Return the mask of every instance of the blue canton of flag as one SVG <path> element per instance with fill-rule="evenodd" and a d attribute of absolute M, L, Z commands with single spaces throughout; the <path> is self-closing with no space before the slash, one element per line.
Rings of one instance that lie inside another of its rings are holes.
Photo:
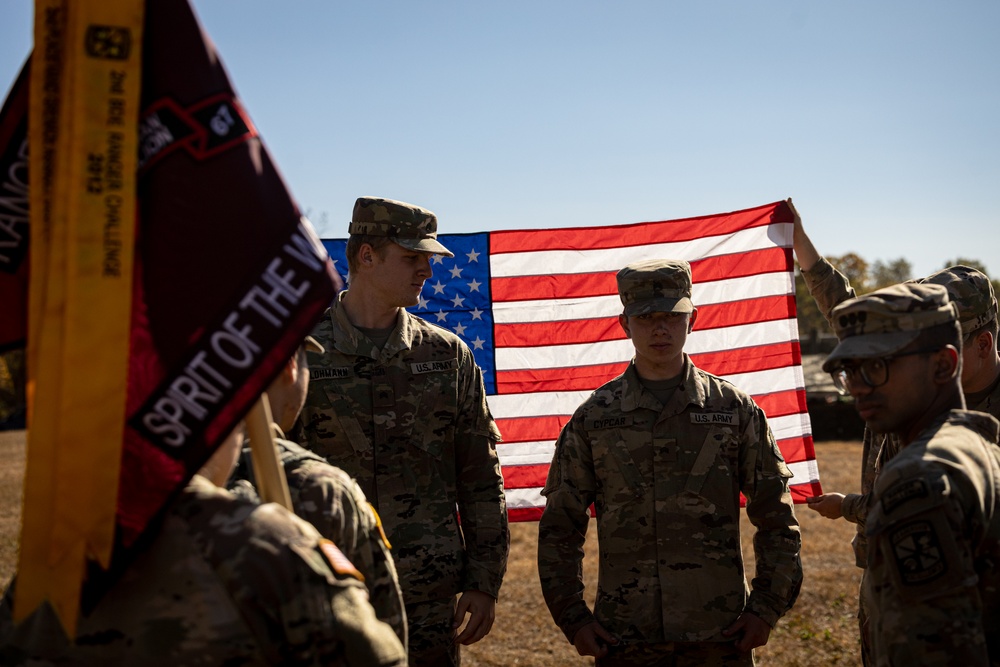
<path fill-rule="evenodd" d="M 489 237 L 488 233 L 439 235 L 438 240 L 455 254 L 453 258 L 435 254 L 431 259 L 432 277 L 426 281 L 417 306 L 407 309 L 413 314 L 456 333 L 472 350 L 475 360 L 482 370 L 487 394 L 496 394 L 496 367 L 493 332 L 493 316 L 490 290 Z M 323 243 L 343 281 L 347 282 L 346 240 L 323 239 Z"/>

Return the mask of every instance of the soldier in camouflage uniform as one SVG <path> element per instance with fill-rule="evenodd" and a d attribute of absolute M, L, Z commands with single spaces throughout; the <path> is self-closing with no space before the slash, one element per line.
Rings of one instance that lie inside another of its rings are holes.
<path fill-rule="evenodd" d="M 902 447 L 878 472 L 866 514 L 867 571 L 863 584 L 869 615 L 870 665 L 1000 665 L 1000 483 L 1000 450 L 996 445 L 1000 423 L 991 415 L 966 410 L 960 382 L 962 332 L 958 322 L 958 309 L 943 285 L 908 282 L 845 301 L 832 310 L 832 320 L 840 342 L 823 365 L 840 389 L 853 395 L 858 412 L 874 432 L 893 434 Z"/>
<path fill-rule="evenodd" d="M 1000 355 L 997 350 L 997 301 L 991 281 L 982 272 L 966 266 L 953 266 L 919 280 L 947 287 L 950 299 L 959 307 L 959 319 L 963 334 L 961 383 L 968 408 L 988 413 L 1000 419 Z M 867 561 L 867 540 L 865 536 L 865 523 L 871 494 L 878 472 L 902 448 L 898 438 L 891 434 L 878 433 L 866 426 L 863 437 L 861 491 L 855 494 L 828 493 L 808 499 L 808 506 L 830 520 L 842 518 L 856 524 L 857 531 L 852 543 L 857 567 L 865 568 Z M 832 326 L 831 313 L 834 307 L 856 295 L 847 278 L 818 253 L 805 231 L 799 215 L 789 199 L 794 217 L 793 246 L 805 283 L 823 315 Z M 863 582 L 858 603 L 862 661 L 868 665 L 870 649 L 867 633 L 867 613 Z"/>
<path fill-rule="evenodd" d="M 293 507 L 297 515 L 310 523 L 326 538 L 333 541 L 361 574 L 377 617 L 392 627 L 405 648 L 407 644 L 405 615 L 402 596 L 389 545 L 377 514 L 358 485 L 346 472 L 329 464 L 321 457 L 283 438 L 285 432 L 293 427 L 304 403 L 309 380 L 306 352 L 323 353 L 324 349 L 310 335 L 266 390 L 274 422 L 275 441 L 287 479 Z M 258 502 L 250 448 L 246 445 L 228 487 L 237 495 Z"/>
<path fill-rule="evenodd" d="M 596 390 L 577 410 L 559 437 L 545 487 L 546 505 L 539 525 L 538 566 L 544 597 L 556 623 L 581 655 L 594 655 L 599 666 L 684 665 L 753 665 L 752 649 L 765 644 L 775 623 L 794 603 L 801 584 L 800 535 L 788 486 L 789 473 L 761 409 L 744 393 L 728 382 L 696 368 L 682 348 L 698 314 L 691 301 L 691 267 L 684 261 L 650 260 L 625 267 L 616 276 L 624 311 L 618 320 L 635 347 L 635 357 L 625 373 Z M 596 508 L 599 546 L 599 584 L 593 613 L 584 602 L 581 564 L 591 502 Z M 744 573 L 739 530 L 741 492 L 747 497 L 747 514 L 755 528 L 756 573 L 749 591 Z"/>
<path fill-rule="evenodd" d="M 172 503 L 153 542 L 141 553 L 93 610 L 80 615 L 75 641 L 67 640 L 52 609 L 47 603 L 15 627 L 11 619 L 11 589 L 0 606 L 0 660 L 1 664 L 114 665 L 405 665 L 405 651 L 390 627 L 376 619 L 359 574 L 332 543 L 321 538 L 314 528 L 275 504 L 256 505 L 219 488 L 231 471 L 240 450 L 242 430 L 238 428 Z"/>
<path fill-rule="evenodd" d="M 403 593 L 409 633 L 409 654 L 411 666 L 459 664 L 458 644 L 475 643 L 490 631 L 509 549 L 509 537 L 501 473 L 495 447 L 500 435 L 487 407 L 481 372 L 467 346 L 455 335 L 405 311 L 416 304 L 424 281 L 431 276 L 430 257 L 434 254 L 452 255 L 436 238 L 436 216 L 419 206 L 364 196 L 355 203 L 347 249 L 351 280 L 313 333 L 327 351 L 310 359 L 311 379 L 298 441 L 355 477 L 381 517 L 391 545 Z M 468 613 L 468 621 L 463 631 L 455 632 Z"/>

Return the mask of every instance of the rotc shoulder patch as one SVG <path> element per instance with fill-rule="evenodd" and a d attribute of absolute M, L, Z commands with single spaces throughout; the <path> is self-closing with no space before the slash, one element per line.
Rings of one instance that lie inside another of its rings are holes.
<path fill-rule="evenodd" d="M 328 539 L 321 539 L 319 542 L 320 549 L 333 571 L 342 576 L 348 576 L 353 577 L 363 582 L 364 577 L 334 543 Z"/>
<path fill-rule="evenodd" d="M 733 412 L 691 412 L 690 417 L 691 423 L 698 424 L 714 425 L 717 424 L 722 425 L 739 426 L 739 417 L 737 413 Z"/>
<path fill-rule="evenodd" d="M 629 427 L 633 425 L 634 421 L 634 417 L 630 415 L 613 416 L 588 419 L 586 423 L 588 430 L 601 430 L 605 429 Z"/>
<path fill-rule="evenodd" d="M 458 359 L 446 359 L 448 360 L 417 362 L 410 363 L 412 375 L 417 375 L 429 373 L 451 371 L 458 368 Z"/>
<path fill-rule="evenodd" d="M 350 367 L 310 367 L 310 381 L 334 379 L 343 379 L 351 376 L 351 371 Z"/>
<path fill-rule="evenodd" d="M 886 515 L 890 515 L 901 506 L 912 500 L 928 498 L 930 491 L 926 481 L 922 479 L 903 480 L 892 486 L 882 495 L 881 500 L 883 511 Z"/>
<path fill-rule="evenodd" d="M 935 527 L 930 521 L 916 520 L 903 524 L 889 533 L 889 540 L 897 571 L 902 584 L 908 586 L 922 586 L 931 582 L 947 573 L 948 567 Z"/>

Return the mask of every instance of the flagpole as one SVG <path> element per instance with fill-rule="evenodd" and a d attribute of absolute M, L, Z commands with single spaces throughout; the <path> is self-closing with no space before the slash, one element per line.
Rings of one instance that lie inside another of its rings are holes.
<path fill-rule="evenodd" d="M 294 513 L 286 478 L 277 451 L 274 434 L 271 428 L 272 421 L 270 407 L 265 394 L 262 394 L 246 417 L 247 432 L 250 440 L 251 454 L 259 496 L 263 502 L 276 502 Z"/>

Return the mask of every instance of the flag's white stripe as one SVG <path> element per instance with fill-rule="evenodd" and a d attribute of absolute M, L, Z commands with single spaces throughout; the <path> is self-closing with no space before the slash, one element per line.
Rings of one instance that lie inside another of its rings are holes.
<path fill-rule="evenodd" d="M 505 497 L 508 510 L 511 509 L 544 507 L 545 503 L 545 499 L 541 494 L 541 487 L 527 487 L 529 488 L 509 489 L 505 489 Z"/>
<path fill-rule="evenodd" d="M 528 301 L 495 302 L 493 306 L 494 323 L 502 324 L 590 319 L 618 316 L 622 311 L 622 305 L 618 294 L 604 296 Z M 700 306 L 773 296 L 783 296 L 793 292 L 791 273 L 782 272 L 693 284 L 692 300 L 696 306 Z"/>
<path fill-rule="evenodd" d="M 697 354 L 727 351 L 733 351 L 738 349 L 798 340 L 797 320 L 793 317 L 788 319 L 734 326 L 715 329 L 701 330 L 696 329 L 690 334 L 684 347 L 684 351 L 689 354 Z"/>
<path fill-rule="evenodd" d="M 519 465 L 537 465 L 542 464 L 547 465 L 551 462 L 555 447 L 555 439 L 551 440 L 513 443 L 506 444 L 502 442 L 497 445 L 498 458 L 502 466 Z"/>
<path fill-rule="evenodd" d="M 571 415 L 582 402 L 591 395 L 592 391 L 568 391 L 564 392 L 543 392 L 491 395 L 487 397 L 489 407 L 495 419 L 534 417 L 554 415 Z M 733 383 L 739 388 L 752 395 L 778 392 L 798 389 L 802 387 L 801 372 L 795 372 L 794 366 L 780 369 L 773 369 L 738 375 L 742 380 L 741 384 Z M 753 386 L 754 390 L 746 389 Z"/>
<path fill-rule="evenodd" d="M 624 362 L 630 360 L 634 354 L 634 347 L 629 339 L 564 345 L 495 349 L 496 371 L 550 368 L 573 368 L 581 366 Z M 694 354 L 729 350 L 790 341 L 798 338 L 796 320 L 790 319 L 692 332 L 684 348 L 687 353 Z"/>
<path fill-rule="evenodd" d="M 721 376 L 746 393 L 753 395 L 774 393 L 778 391 L 786 391 L 792 389 L 802 389 L 804 385 L 804 380 L 800 367 L 789 366 L 780 368 L 763 370 L 744 373 Z"/>
<path fill-rule="evenodd" d="M 555 439 L 551 440 L 510 443 L 501 443 L 497 446 L 497 450 L 500 463 L 504 466 L 531 465 L 548 465 L 551 461 L 555 446 Z M 803 436 L 809 434 L 804 413 L 790 415 L 769 419 L 768 423 L 776 440 Z"/>
<path fill-rule="evenodd" d="M 793 476 L 789 481 L 789 484 L 797 484 L 814 483 L 819 481 L 819 474 L 817 462 L 814 458 L 810 460 L 789 464 L 788 466 Z"/>
<path fill-rule="evenodd" d="M 505 489 L 505 496 L 508 509 L 517 508 L 529 508 L 544 507 L 545 499 L 541 494 L 541 486 L 516 489 Z M 818 468 L 815 460 L 790 464 L 789 468 L 793 475 L 789 481 L 789 485 L 813 483 L 819 480 Z"/>
<path fill-rule="evenodd" d="M 617 271 L 627 264 L 646 259 L 661 257 L 694 261 L 721 255 L 735 254 L 787 245 L 787 238 L 790 233 L 791 223 L 780 223 L 767 226 L 753 228 L 725 235 L 698 238 L 687 241 L 590 250 L 559 250 L 490 254 L 490 271 L 493 278 L 539 275 L 587 273 Z"/>
<path fill-rule="evenodd" d="M 802 437 L 812 434 L 808 424 L 808 413 L 804 412 L 767 419 L 768 423 L 776 440 L 782 440 L 790 438 Z"/>

